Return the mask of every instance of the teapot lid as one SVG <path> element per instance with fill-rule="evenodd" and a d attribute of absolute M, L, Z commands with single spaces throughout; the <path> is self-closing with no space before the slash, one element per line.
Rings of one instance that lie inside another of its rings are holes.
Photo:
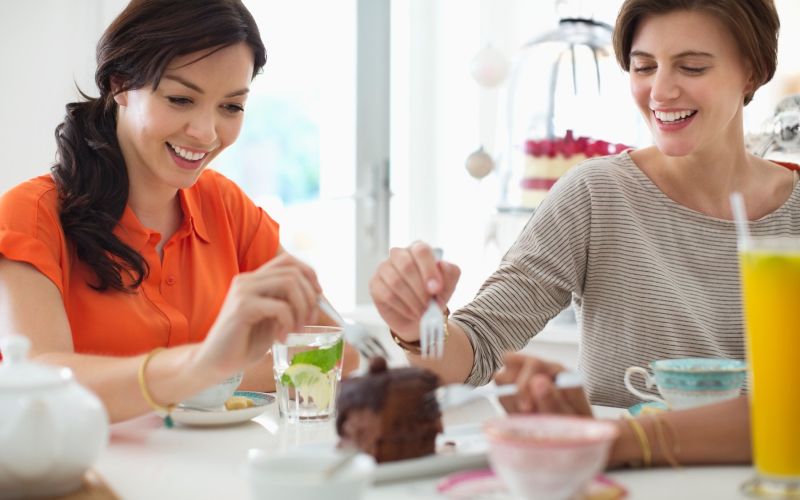
<path fill-rule="evenodd" d="M 7 389 L 31 389 L 63 384 L 72 380 L 72 371 L 68 368 L 57 368 L 29 361 L 27 357 L 31 344 L 30 339 L 21 335 L 11 334 L 0 337 L 0 352 L 4 356 L 0 364 L 0 390 Z"/>

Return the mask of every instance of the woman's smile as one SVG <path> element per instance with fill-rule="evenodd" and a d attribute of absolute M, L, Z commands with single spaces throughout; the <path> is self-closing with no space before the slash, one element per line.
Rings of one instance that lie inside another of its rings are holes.
<path fill-rule="evenodd" d="M 209 151 L 198 150 L 185 147 L 178 146 L 168 142 L 166 144 L 166 148 L 176 165 L 182 169 L 193 170 L 200 168 L 204 162 L 203 160 L 208 156 Z"/>

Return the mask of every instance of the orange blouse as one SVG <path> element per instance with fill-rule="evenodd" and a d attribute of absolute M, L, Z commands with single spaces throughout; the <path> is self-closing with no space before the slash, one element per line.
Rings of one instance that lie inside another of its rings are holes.
<path fill-rule="evenodd" d="M 203 340 L 214 321 L 226 295 L 231 280 L 238 273 L 255 269 L 275 256 L 279 247 L 279 225 L 256 205 L 231 181 L 213 170 L 206 170 L 191 188 L 178 191 L 184 216 L 182 225 L 164 246 L 162 260 L 155 249 L 161 235 L 143 226 L 128 206 L 114 232 L 125 243 L 141 253 L 149 266 L 149 273 L 135 293 L 113 291 L 97 292 L 86 283 L 95 281 L 92 270 L 78 259 L 74 249 L 65 238 L 59 219 L 58 195 L 54 181 L 49 175 L 34 178 L 11 189 L 0 198 L 0 254 L 6 258 L 31 264 L 54 283 L 61 293 L 71 329 L 75 352 L 117 356 L 136 355 L 160 346 L 173 346 Z"/>

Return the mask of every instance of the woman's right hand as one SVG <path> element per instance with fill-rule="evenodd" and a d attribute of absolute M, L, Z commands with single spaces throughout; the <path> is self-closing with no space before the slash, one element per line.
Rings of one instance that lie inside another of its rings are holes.
<path fill-rule="evenodd" d="M 217 379 L 223 378 L 262 358 L 275 340 L 284 340 L 289 332 L 315 321 L 318 309 L 317 304 L 321 290 L 314 269 L 282 250 L 277 256 L 254 271 L 239 274 L 233 279 L 221 309 L 205 340 L 199 347 L 196 360 L 201 367 L 214 373 Z"/>
<path fill-rule="evenodd" d="M 558 363 L 546 361 L 532 356 L 516 353 L 510 353 L 504 357 L 504 366 L 496 375 L 494 380 L 499 385 L 515 383 L 519 388 L 515 396 L 503 397 L 500 401 L 509 413 L 545 413 L 584 416 L 592 416 L 592 410 L 585 393 L 582 387 L 573 387 L 561 388 L 557 387 L 555 382 L 559 373 L 565 370 L 564 366 Z"/>
<path fill-rule="evenodd" d="M 381 263 L 370 281 L 370 293 L 379 313 L 392 331 L 407 341 L 412 342 L 419 339 L 419 321 L 428 306 L 430 300 L 433 296 L 440 306 L 444 310 L 460 276 L 460 269 L 456 265 L 443 261 L 437 262 L 431 247 L 423 242 L 416 242 L 405 248 L 391 248 L 388 259 Z"/>

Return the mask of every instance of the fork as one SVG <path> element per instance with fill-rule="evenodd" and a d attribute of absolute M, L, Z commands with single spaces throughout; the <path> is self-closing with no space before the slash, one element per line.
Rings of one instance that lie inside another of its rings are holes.
<path fill-rule="evenodd" d="M 478 387 L 466 384 L 461 384 L 456 383 L 442 386 L 436 389 L 434 393 L 440 408 L 443 411 L 450 408 L 456 407 L 481 398 L 494 396 L 499 397 L 513 395 L 517 393 L 518 387 L 516 384 L 489 385 Z M 583 379 L 579 372 L 567 370 L 557 374 L 555 382 L 555 386 L 561 389 L 583 386 Z"/>
<path fill-rule="evenodd" d="M 422 358 L 442 358 L 444 351 L 444 344 L 445 338 L 444 323 L 445 319 L 435 299 L 431 298 L 428 307 L 420 319 L 420 349 Z M 441 260 L 443 253 L 441 248 L 434 248 L 433 252 L 437 262 Z"/>
<path fill-rule="evenodd" d="M 358 350 L 361 356 L 367 360 L 377 357 L 382 357 L 388 360 L 389 358 L 388 353 L 382 344 L 360 324 L 346 320 L 335 310 L 324 296 L 320 296 L 318 302 L 319 308 L 339 326 L 343 329 L 343 333 L 344 339 Z"/>

